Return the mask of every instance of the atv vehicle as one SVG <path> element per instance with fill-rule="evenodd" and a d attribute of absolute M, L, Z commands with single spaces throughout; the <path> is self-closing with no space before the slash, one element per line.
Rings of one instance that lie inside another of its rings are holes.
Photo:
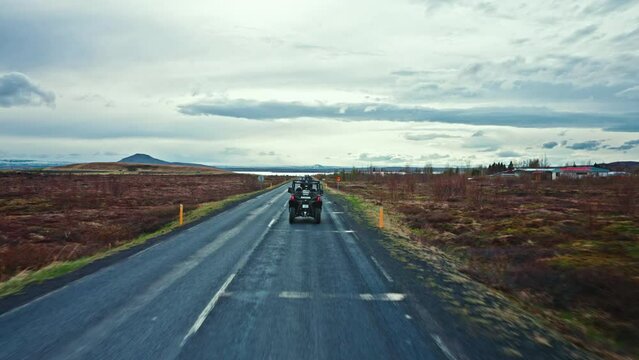
<path fill-rule="evenodd" d="M 320 224 L 321 220 L 322 200 L 323 190 L 320 182 L 309 176 L 304 177 L 293 181 L 292 186 L 288 188 L 288 192 L 292 194 L 289 200 L 289 223 L 293 223 L 296 217 L 313 217 L 316 224 Z"/>

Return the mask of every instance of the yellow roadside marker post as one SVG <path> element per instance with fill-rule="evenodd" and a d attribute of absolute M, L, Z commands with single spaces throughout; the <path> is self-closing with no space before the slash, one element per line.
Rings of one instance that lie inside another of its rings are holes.
<path fill-rule="evenodd" d="M 383 206 L 380 206 L 379 213 L 379 227 L 380 229 L 384 227 L 384 217 Z"/>
<path fill-rule="evenodd" d="M 179 224 L 180 226 L 183 225 L 183 206 L 181 203 L 179 206 Z"/>

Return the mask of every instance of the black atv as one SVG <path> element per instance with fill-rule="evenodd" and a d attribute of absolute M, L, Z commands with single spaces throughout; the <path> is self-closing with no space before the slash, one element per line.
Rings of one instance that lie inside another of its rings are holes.
<path fill-rule="evenodd" d="M 304 177 L 293 181 L 292 186 L 288 188 L 288 192 L 292 194 L 289 200 L 289 223 L 293 223 L 296 217 L 313 217 L 316 224 L 320 224 L 321 220 L 322 200 L 323 190 L 320 182 L 309 176 Z"/>

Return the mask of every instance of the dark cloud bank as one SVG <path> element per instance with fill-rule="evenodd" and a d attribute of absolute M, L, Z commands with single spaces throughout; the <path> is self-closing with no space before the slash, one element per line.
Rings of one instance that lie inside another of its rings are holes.
<path fill-rule="evenodd" d="M 615 150 L 625 151 L 630 150 L 636 147 L 639 147 L 639 139 L 635 140 L 628 141 L 621 145 L 616 147 L 610 147 L 610 149 Z"/>
<path fill-rule="evenodd" d="M 286 102 L 242 100 L 232 100 L 223 102 L 200 102 L 178 106 L 179 113 L 190 115 L 211 115 L 258 120 L 268 120 L 292 118 L 333 118 L 347 121 L 364 120 L 419 121 L 431 121 L 477 125 L 498 125 L 528 128 L 569 127 L 578 128 L 603 128 L 609 131 L 618 131 L 639 132 L 639 114 L 633 113 L 615 115 L 611 114 L 595 114 L 563 113 L 541 108 L 486 108 L 443 110 L 424 107 L 405 107 L 388 104 L 360 103 L 348 104 L 305 104 L 297 102 Z"/>
<path fill-rule="evenodd" d="M 55 106 L 55 93 L 47 91 L 34 84 L 26 75 L 19 73 L 9 73 L 0 76 L 0 107 L 27 106 L 33 106 L 46 105 L 51 107 Z"/>
<path fill-rule="evenodd" d="M 581 142 L 566 146 L 569 148 L 575 150 L 581 150 L 594 151 L 600 149 L 602 142 L 597 140 L 588 140 L 590 141 Z"/>

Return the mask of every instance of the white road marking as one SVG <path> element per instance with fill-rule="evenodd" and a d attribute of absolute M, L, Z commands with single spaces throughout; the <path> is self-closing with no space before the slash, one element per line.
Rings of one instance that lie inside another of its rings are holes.
<path fill-rule="evenodd" d="M 277 218 L 273 218 L 269 223 L 267 227 L 269 227 L 269 228 L 275 223 L 276 219 Z"/>
<path fill-rule="evenodd" d="M 279 228 L 281 229 L 272 229 L 272 231 L 283 232 L 299 232 L 320 233 L 354 233 L 354 231 L 350 230 L 346 230 L 342 231 L 338 230 L 301 230 L 295 229 L 297 230 L 292 230 L 289 228 L 283 229 Z"/>
<path fill-rule="evenodd" d="M 344 212 L 334 211 L 331 213 L 336 214 L 344 214 Z"/>
<path fill-rule="evenodd" d="M 216 293 L 203 310 L 189 331 L 183 339 L 182 343 L 180 344 L 181 348 L 191 336 L 197 332 L 209 314 L 213 309 L 221 296 L 223 294 L 234 278 L 236 274 L 232 273 L 227 279 L 221 287 Z"/>
<path fill-rule="evenodd" d="M 405 318 L 410 320 L 411 319 L 413 318 L 409 315 L 407 314 L 403 315 L 405 316 Z"/>
<path fill-rule="evenodd" d="M 320 300 L 330 299 L 333 300 L 338 300 L 342 299 L 347 300 L 373 301 L 390 302 L 396 302 L 403 301 L 406 297 L 406 295 L 401 293 L 380 293 L 376 294 L 372 293 L 349 294 L 343 293 L 318 293 L 295 291 L 284 291 L 277 293 L 266 291 L 255 291 L 251 292 L 247 291 L 236 291 L 234 292 L 224 292 L 220 295 L 223 297 L 235 298 L 241 300 L 246 300 L 270 298 L 275 298 L 299 300 L 313 299 Z"/>
<path fill-rule="evenodd" d="M 146 248 L 147 249 L 142 250 L 135 254 L 130 257 L 132 258 L 140 256 L 146 252 L 158 246 L 164 242 L 161 241 L 157 243 Z"/>
<path fill-rule="evenodd" d="M 404 300 L 405 296 L 405 294 L 395 293 L 385 293 L 381 294 L 361 294 L 359 295 L 360 299 L 367 301 L 400 301 Z"/>
<path fill-rule="evenodd" d="M 450 360 L 456 360 L 456 358 L 450 351 L 438 335 L 431 334 L 431 336 L 434 340 L 437 345 L 442 351 L 446 357 Z"/>
<path fill-rule="evenodd" d="M 279 293 L 279 297 L 281 298 L 296 299 L 307 299 L 312 297 L 312 295 L 308 292 L 285 291 L 284 291 Z"/>
<path fill-rule="evenodd" d="M 372 255 L 371 258 L 373 262 L 382 274 L 389 282 L 393 282 L 393 280 L 390 276 L 384 269 L 378 261 Z"/>

